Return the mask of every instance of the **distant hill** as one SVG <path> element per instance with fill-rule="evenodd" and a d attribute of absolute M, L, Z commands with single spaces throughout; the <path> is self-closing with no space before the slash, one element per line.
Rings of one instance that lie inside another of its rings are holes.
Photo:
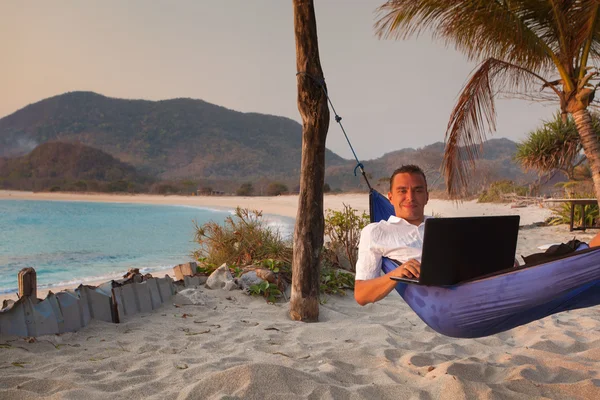
<path fill-rule="evenodd" d="M 408 148 L 387 153 L 379 158 L 363 162 L 365 170 L 369 177 L 371 185 L 383 191 L 387 191 L 390 176 L 395 169 L 405 164 L 415 164 L 420 166 L 426 173 L 431 188 L 442 190 L 446 187 L 444 181 L 440 174 L 440 170 L 445 146 L 443 142 L 439 142 L 417 149 Z M 496 180 L 508 179 L 520 184 L 534 181 L 537 176 L 533 173 L 525 173 L 517 163 L 512 158 L 516 152 L 516 143 L 508 139 L 501 138 L 499 139 L 491 139 L 484 143 L 480 159 L 476 162 L 477 168 L 472 174 L 470 188 L 474 193 Z M 352 173 L 355 163 L 351 162 L 345 165 L 327 167 L 326 180 L 332 188 L 366 188 L 364 181 L 360 176 L 356 177 Z"/>
<path fill-rule="evenodd" d="M 25 156 L 10 158 L 0 158 L 0 188 L 7 189 L 32 190 L 57 190 L 90 191 L 145 191 L 153 180 L 137 173 L 134 167 L 118 160 L 103 151 L 79 144 L 55 142 L 49 142 L 38 146 Z"/>
<path fill-rule="evenodd" d="M 293 192 L 298 186 L 301 162 L 302 126 L 289 118 L 253 113 L 244 113 L 231 110 L 199 100 L 179 99 L 159 101 L 129 100 L 110 98 L 91 92 L 70 92 L 32 104 L 0 120 L 0 157 L 14 157 L 26 155 L 39 144 L 58 141 L 65 143 L 78 143 L 98 149 L 134 167 L 139 172 L 164 180 L 186 182 L 188 192 L 193 190 L 193 186 L 205 186 L 232 193 L 242 182 L 253 182 L 258 195 L 268 182 L 279 181 L 285 183 Z M 442 141 L 417 149 L 404 149 L 388 152 L 379 158 L 363 161 L 372 185 L 385 189 L 387 179 L 394 169 L 405 163 L 415 163 L 425 169 L 433 188 L 443 189 L 444 183 L 439 174 L 444 148 Z M 526 174 L 512 160 L 516 147 L 515 143 L 507 139 L 492 139 L 484 144 L 484 151 L 473 180 L 473 191 L 494 180 L 509 179 L 519 182 L 533 181 L 534 174 Z M 355 161 L 345 160 L 327 149 L 326 156 L 326 181 L 332 189 L 349 190 L 367 190 L 361 176 L 355 177 L 353 173 Z M 40 154 L 29 155 L 31 161 Z"/>
<path fill-rule="evenodd" d="M 130 100 L 109 98 L 92 92 L 72 92 L 43 100 L 28 106 L 0 120 L 0 156 L 8 157 L 27 154 L 35 145 L 49 141 L 76 142 L 100 149 L 135 167 L 164 179 L 216 179 L 249 180 L 268 176 L 272 179 L 288 180 L 299 175 L 301 155 L 301 125 L 291 119 L 263 114 L 237 112 L 199 100 L 179 99 L 160 101 Z M 326 158 L 329 165 L 344 163 L 344 159 L 327 150 Z"/>

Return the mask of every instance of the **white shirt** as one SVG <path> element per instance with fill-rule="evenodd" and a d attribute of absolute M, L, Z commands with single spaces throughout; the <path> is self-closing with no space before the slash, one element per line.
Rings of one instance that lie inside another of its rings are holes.
<path fill-rule="evenodd" d="M 358 250 L 358 256 L 355 279 L 360 280 L 374 279 L 381 275 L 382 257 L 388 257 L 403 263 L 411 259 L 421 260 L 425 223 L 416 226 L 399 217 L 394 216 L 390 216 L 388 220 L 369 224 L 362 230 Z"/>

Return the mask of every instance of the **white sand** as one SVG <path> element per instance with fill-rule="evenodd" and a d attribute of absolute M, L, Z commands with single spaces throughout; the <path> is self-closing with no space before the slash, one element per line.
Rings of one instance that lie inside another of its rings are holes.
<path fill-rule="evenodd" d="M 600 306 L 558 314 L 503 333 L 480 339 L 454 339 L 439 335 L 426 326 L 395 293 L 378 303 L 359 307 L 351 297 L 329 297 L 320 308 L 320 323 L 310 324 L 291 321 L 288 317 L 288 304 L 267 305 L 261 298 L 251 298 L 239 292 L 227 292 L 199 289 L 205 305 L 183 305 L 189 302 L 179 294 L 169 304 L 151 314 L 141 314 L 117 325 L 96 321 L 79 332 L 38 338 L 33 344 L 20 338 L 0 337 L 0 399 L 62 398 L 91 399 L 169 398 L 178 399 L 445 399 L 529 399 L 533 398 L 600 399 Z M 117 196 L 90 196 L 0 192 L 0 198 L 16 198 L 139 202 L 158 204 L 181 204 L 231 208 L 237 206 L 262 209 L 265 213 L 295 216 L 296 196 L 285 196 L 273 198 Z M 503 205 L 481 205 L 469 202 L 456 207 L 450 202 L 432 200 L 426 210 L 443 216 L 521 214 L 523 226 L 544 220 L 549 210 L 538 207 L 514 208 Z M 530 254 L 538 245 L 563 241 L 576 237 L 588 241 L 595 231 L 570 233 L 566 226 L 521 229 L 519 237 L 518 254 Z M 326 196 L 325 207 L 340 209 L 344 203 L 365 211 L 368 206 L 366 194 Z"/>

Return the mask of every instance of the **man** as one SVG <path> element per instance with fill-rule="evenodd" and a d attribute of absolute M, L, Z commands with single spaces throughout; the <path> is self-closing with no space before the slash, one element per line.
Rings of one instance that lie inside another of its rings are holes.
<path fill-rule="evenodd" d="M 412 278 L 418 278 L 420 273 L 420 264 L 424 233 L 424 220 L 429 217 L 424 215 L 424 208 L 429 198 L 425 173 L 416 165 L 405 165 L 393 172 L 390 181 L 390 190 L 388 194 L 388 198 L 394 207 L 395 215 L 384 221 L 367 225 L 361 232 L 356 270 L 354 295 L 357 302 L 363 305 L 381 300 L 394 290 L 397 282 L 391 279 L 392 276 Z M 402 263 L 398 268 L 387 274 L 381 276 L 381 265 L 383 256 L 393 259 Z M 589 247 L 595 247 L 600 246 L 600 232 L 589 242 Z"/>
<path fill-rule="evenodd" d="M 427 217 L 423 213 L 429 198 L 425 173 L 417 165 L 405 165 L 393 172 L 390 181 L 390 187 L 388 198 L 394 207 L 395 215 L 391 216 L 388 220 L 370 224 L 362 230 L 359 245 L 354 292 L 356 301 L 361 305 L 378 301 L 388 295 L 395 287 L 397 282 L 391 279 L 392 276 L 412 278 L 418 278 L 420 273 L 420 264 L 424 233 L 424 222 Z M 398 268 L 380 277 L 382 260 L 384 256 L 398 261 L 402 263 Z"/>

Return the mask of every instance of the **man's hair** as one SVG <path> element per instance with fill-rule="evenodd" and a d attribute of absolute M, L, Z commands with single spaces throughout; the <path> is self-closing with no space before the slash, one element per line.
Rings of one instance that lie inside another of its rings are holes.
<path fill-rule="evenodd" d="M 397 169 L 393 172 L 390 178 L 390 191 L 392 190 L 393 182 L 394 179 L 396 175 L 402 173 L 417 174 L 422 176 L 425 181 L 425 182 L 427 186 L 427 180 L 425 174 L 421 168 L 419 166 L 411 164 L 407 164 L 409 165 L 404 165 Z"/>

